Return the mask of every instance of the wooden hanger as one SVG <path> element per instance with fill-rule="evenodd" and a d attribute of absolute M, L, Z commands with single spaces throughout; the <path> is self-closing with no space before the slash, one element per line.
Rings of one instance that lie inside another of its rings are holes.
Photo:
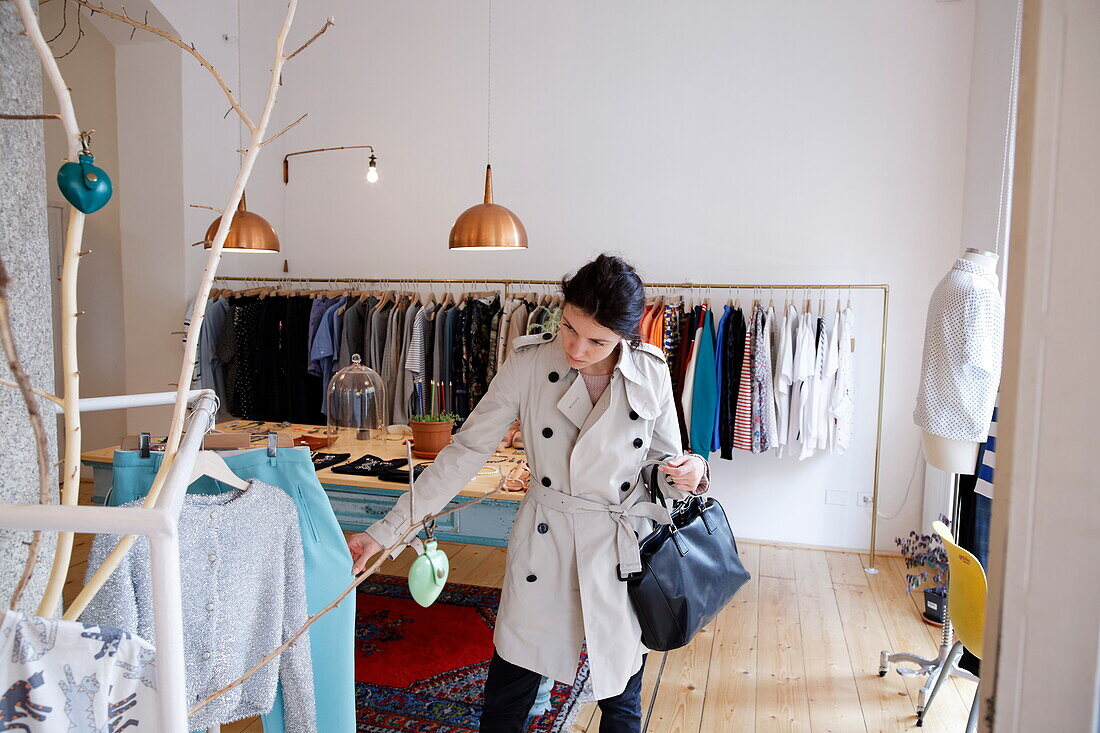
<path fill-rule="evenodd" d="M 188 484 L 203 476 L 208 477 L 218 482 L 243 491 L 249 488 L 249 482 L 239 477 L 233 472 L 222 458 L 212 451 L 200 451 L 197 455 Z"/>

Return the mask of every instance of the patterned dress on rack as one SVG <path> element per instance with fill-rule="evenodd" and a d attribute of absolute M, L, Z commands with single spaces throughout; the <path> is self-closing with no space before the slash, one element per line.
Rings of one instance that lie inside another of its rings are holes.
<path fill-rule="evenodd" d="M 746 325 L 742 363 L 738 387 L 738 393 L 734 419 L 733 448 L 752 452 L 753 448 L 752 393 L 752 374 L 753 354 L 752 347 L 755 339 L 753 318 Z"/>
<path fill-rule="evenodd" d="M 752 331 L 753 339 L 751 374 L 751 410 L 752 432 L 752 453 L 764 453 L 772 447 L 767 424 L 768 406 L 773 401 L 770 388 L 772 379 L 771 364 L 771 349 L 768 332 L 766 328 L 766 313 L 761 305 L 755 304 L 753 311 Z"/>
<path fill-rule="evenodd" d="M 669 303 L 665 305 L 664 329 L 662 346 L 670 372 L 675 373 L 675 363 L 680 343 L 680 318 L 683 310 L 677 305 Z"/>

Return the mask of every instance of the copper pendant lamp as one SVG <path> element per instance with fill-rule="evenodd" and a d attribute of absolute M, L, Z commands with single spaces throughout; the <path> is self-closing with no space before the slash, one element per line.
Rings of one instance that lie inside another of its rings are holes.
<path fill-rule="evenodd" d="M 506 207 L 493 203 L 492 192 L 492 174 L 491 165 L 487 165 L 485 181 L 484 203 L 474 205 L 459 215 L 451 229 L 449 241 L 449 249 L 480 250 L 502 250 L 523 249 L 527 247 L 527 235 L 523 224 L 517 216 Z"/>
<path fill-rule="evenodd" d="M 486 165 L 484 199 L 483 203 L 472 206 L 459 215 L 452 226 L 449 238 L 449 250 L 514 250 L 527 248 L 527 236 L 525 228 L 519 217 L 506 207 L 493 203 L 491 164 Z M 492 1 L 488 2 L 488 62 L 489 74 L 487 98 L 487 158 L 490 158 L 491 123 Z"/>
<path fill-rule="evenodd" d="M 239 252 L 267 253 L 280 251 L 280 244 L 278 236 L 269 222 L 260 215 L 246 210 L 246 202 L 244 192 L 231 221 L 230 229 L 224 245 L 224 250 Z M 222 217 L 218 217 L 207 229 L 204 239 L 204 248 L 210 250 Z"/>

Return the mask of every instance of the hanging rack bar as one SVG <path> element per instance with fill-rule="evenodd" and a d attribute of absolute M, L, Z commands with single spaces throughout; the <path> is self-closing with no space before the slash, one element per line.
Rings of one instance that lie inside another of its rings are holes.
<path fill-rule="evenodd" d="M 343 278 L 216 276 L 214 281 L 227 282 L 268 283 L 350 283 L 367 284 L 390 283 L 438 283 L 510 285 L 560 285 L 560 280 L 492 278 L 373 278 L 365 277 Z M 644 282 L 645 287 L 663 287 L 687 289 L 749 289 L 753 288 L 766 289 L 802 289 L 806 288 L 820 290 L 881 290 L 890 288 L 887 284 L 847 283 L 818 284 L 704 283 L 682 281 L 680 282 Z"/>
<path fill-rule="evenodd" d="M 727 290 L 769 289 L 776 290 L 803 290 L 809 300 L 810 291 L 817 290 L 821 295 L 826 290 L 857 290 L 878 291 L 882 292 L 882 307 L 879 378 L 873 480 L 872 509 L 868 565 L 864 570 L 871 574 L 878 572 L 875 566 L 881 465 L 889 302 L 890 284 L 882 283 L 764 283 L 711 283 L 657 281 L 643 283 L 648 288 L 673 288 L 695 292 L 708 289 Z M 391 283 L 418 284 L 478 284 L 502 286 L 506 297 L 510 288 L 517 286 L 560 286 L 560 280 L 493 278 L 468 279 L 464 278 L 329 278 L 217 276 L 215 282 L 276 283 L 315 283 L 324 284 L 349 283 L 368 285 Z"/>

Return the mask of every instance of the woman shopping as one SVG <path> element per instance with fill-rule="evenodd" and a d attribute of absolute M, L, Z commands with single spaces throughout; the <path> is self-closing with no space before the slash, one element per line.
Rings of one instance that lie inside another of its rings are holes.
<path fill-rule="evenodd" d="M 641 342 L 637 331 L 645 305 L 644 286 L 632 267 L 619 258 L 602 254 L 562 282 L 564 305 L 559 334 L 524 335 L 512 344 L 513 351 L 456 437 L 417 481 L 417 512 L 440 512 L 492 454 L 509 425 L 519 417 L 532 479 L 509 536 L 506 570 L 480 726 L 483 733 L 521 732 L 543 675 L 568 684 L 574 680 L 582 643 L 587 644 L 593 690 L 601 708 L 601 733 L 637 732 L 641 723 L 640 687 L 646 650 L 622 577 L 640 569 L 637 532 L 643 536 L 652 526 L 639 471 L 646 460 L 661 460 L 665 493 L 673 498 L 707 490 L 707 461 L 696 455 L 683 455 L 669 372 L 660 349 Z M 356 574 L 364 570 L 373 556 L 397 541 L 410 525 L 408 494 L 382 519 L 348 540 Z"/>

